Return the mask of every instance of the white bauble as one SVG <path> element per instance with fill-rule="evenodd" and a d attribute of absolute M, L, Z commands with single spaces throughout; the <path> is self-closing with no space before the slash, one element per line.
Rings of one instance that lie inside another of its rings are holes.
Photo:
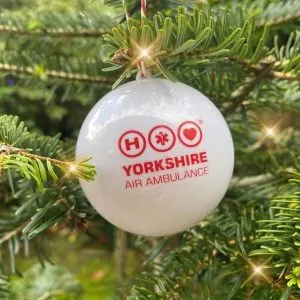
<path fill-rule="evenodd" d="M 77 144 L 77 159 L 92 157 L 92 163 L 97 167 L 97 175 L 94 182 L 81 181 L 82 188 L 88 199 L 99 213 L 110 222 L 118 227 L 135 234 L 151 236 L 162 236 L 177 233 L 195 225 L 214 210 L 223 197 L 227 189 L 232 175 L 234 163 L 234 151 L 232 139 L 229 129 L 222 115 L 213 103 L 203 94 L 186 84 L 160 79 L 150 78 L 127 83 L 105 95 L 92 109 L 82 125 Z"/>

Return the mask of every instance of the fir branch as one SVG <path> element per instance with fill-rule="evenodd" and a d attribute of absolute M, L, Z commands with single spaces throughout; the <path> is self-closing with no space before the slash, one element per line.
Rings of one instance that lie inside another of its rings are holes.
<path fill-rule="evenodd" d="M 9 240 L 20 233 L 29 222 L 27 221 L 24 223 L 23 223 L 14 229 L 6 233 L 5 234 L 1 239 L 0 237 L 0 244 L 4 244 L 3 243 Z"/>
<path fill-rule="evenodd" d="M 239 19 L 227 11 L 212 11 L 208 9 L 199 10 L 197 7 L 191 13 L 179 6 L 177 16 L 174 18 L 167 17 L 162 14 L 155 15 L 152 20 L 147 20 L 143 23 L 130 19 L 127 26 L 121 25 L 112 29 L 112 34 L 104 37 L 109 50 L 108 57 L 108 62 L 112 63 L 114 67 L 108 70 L 113 70 L 120 65 L 126 69 L 117 82 L 120 83 L 126 76 L 130 76 L 133 69 L 138 67 L 141 60 L 147 69 L 155 68 L 167 78 L 172 79 L 162 62 L 168 64 L 169 69 L 173 59 L 180 54 L 186 54 L 198 52 L 203 60 L 219 60 L 227 57 L 236 55 L 243 58 L 247 58 L 253 62 L 259 61 L 266 52 L 265 45 L 267 34 L 267 29 L 265 29 L 256 47 L 249 47 L 249 43 L 253 35 L 253 20 L 249 19 L 240 12 Z M 228 22 L 233 25 L 227 27 Z"/>
<path fill-rule="evenodd" d="M 57 38 L 74 38 L 78 37 L 85 38 L 98 38 L 105 34 L 109 33 L 109 31 L 105 30 L 78 29 L 76 30 L 66 30 L 62 28 L 51 29 L 33 30 L 29 30 L 21 29 L 17 27 L 9 25 L 0 24 L 0 33 L 3 33 L 11 35 L 32 36 L 43 36 L 41 37 L 47 36 Z"/>
<path fill-rule="evenodd" d="M 51 70 L 41 70 L 37 67 L 21 67 L 16 65 L 4 64 L 0 63 L 0 72 L 4 72 L 21 74 L 33 76 L 40 76 L 44 75 L 48 76 L 52 78 L 83 82 L 90 83 L 94 83 L 109 84 L 109 85 L 115 82 L 114 78 L 109 77 L 88 75 L 87 74 L 73 73 L 61 71 Z"/>
<path fill-rule="evenodd" d="M 163 294 L 164 299 L 175 299 L 180 295 L 180 291 L 190 284 L 191 280 L 203 269 L 203 265 L 202 263 L 198 261 L 195 265 L 194 268 L 189 271 L 188 275 L 184 276 L 183 278 L 179 278 L 175 284 L 174 286 L 170 287 L 170 289 Z"/>
<path fill-rule="evenodd" d="M 185 289 L 199 272 L 204 269 L 204 264 L 186 249 L 180 247 L 172 252 L 174 253 L 169 253 L 169 259 L 165 257 L 161 264 L 155 266 L 155 276 L 148 272 L 144 272 L 137 279 L 137 284 L 133 286 L 132 291 L 135 296 L 146 296 L 150 299 L 179 299 Z M 171 269 L 174 272 L 169 277 L 166 272 L 171 273 Z M 127 300 L 135 299 L 129 296 Z"/>
<path fill-rule="evenodd" d="M 16 257 L 20 252 L 20 246 L 16 252 L 11 245 L 16 243 L 23 246 L 25 255 L 28 256 L 29 252 L 29 241 L 39 236 L 44 232 L 56 226 L 64 221 L 64 225 L 68 224 L 71 220 L 71 226 L 75 226 L 90 236 L 97 239 L 89 230 L 89 226 L 87 222 L 87 202 L 84 200 L 84 213 L 80 211 L 78 200 L 77 193 L 79 186 L 70 180 L 56 184 L 52 183 L 43 194 L 34 188 L 32 183 L 26 181 L 26 189 L 21 185 L 17 193 L 19 202 L 23 201 L 22 205 L 15 210 L 9 215 L 3 214 L 1 220 L 0 228 L 3 235 L 0 244 L 7 243 L 7 247 L 2 246 L 3 253 L 8 252 L 11 258 L 10 265 L 12 272 L 16 273 Z M 69 184 L 71 191 L 67 192 Z M 80 197 L 82 200 L 83 196 L 81 191 Z M 10 230 L 7 229 L 16 226 L 16 227 Z M 15 173 L 14 179 L 18 178 Z M 23 179 L 17 181 L 25 182 Z M 22 230 L 22 235 L 18 235 Z M 24 223 L 20 220 L 26 220 Z"/>
<path fill-rule="evenodd" d="M 275 62 L 274 57 L 266 57 L 262 58 L 260 62 L 256 64 L 251 63 L 249 60 L 243 59 L 239 57 L 233 56 L 224 56 L 221 58 L 217 57 L 215 60 L 215 63 L 228 62 L 232 64 L 239 65 L 249 73 L 259 74 L 261 71 L 262 65 L 267 64 L 273 61 L 275 67 L 266 74 L 265 78 L 271 79 L 275 79 L 293 82 L 300 82 L 300 76 L 291 72 L 282 72 L 273 70 L 275 68 L 280 68 L 281 66 L 280 62 Z M 182 53 L 170 59 L 170 63 L 171 62 L 176 64 L 176 66 L 192 62 L 193 60 L 197 62 L 202 60 L 204 65 L 208 63 L 203 55 L 197 51 L 189 53 Z M 213 63 L 214 58 L 210 59 L 210 63 Z M 289 61 L 285 61 L 285 64 L 289 64 Z M 233 67 L 232 69 L 234 72 L 235 70 Z"/>
<path fill-rule="evenodd" d="M 87 163 L 90 159 L 86 159 L 79 161 L 66 161 L 55 159 L 49 157 L 45 157 L 32 153 L 24 149 L 13 147 L 9 145 L 4 144 L 0 144 L 0 167 L 5 168 L 5 169 L 10 168 L 17 169 L 22 175 L 28 179 L 32 178 L 35 180 L 41 190 L 43 190 L 43 185 L 47 180 L 47 175 L 55 181 L 59 180 L 58 179 L 57 172 L 55 172 L 54 167 L 59 168 L 64 174 L 64 176 L 74 176 L 88 181 L 93 180 L 96 173 L 95 168 Z"/>
<path fill-rule="evenodd" d="M 25 125 L 24 122 L 19 122 L 19 118 L 16 116 L 9 116 L 5 115 L 0 117 L 0 143 L 5 143 L 10 145 L 11 146 L 16 146 L 21 145 L 29 138 L 29 134 Z M 1 154 L 1 149 L 0 151 L 0 156 Z"/>
<path fill-rule="evenodd" d="M 296 11 L 295 13 L 290 14 L 286 16 L 278 17 L 280 18 L 272 20 L 265 22 L 261 22 L 256 26 L 260 27 L 264 27 L 266 25 L 270 27 L 279 26 L 284 24 L 293 22 L 299 20 L 300 16 L 300 11 Z"/>
<path fill-rule="evenodd" d="M 259 16 L 258 24 L 256 25 L 258 28 L 266 26 L 266 25 L 271 27 L 280 26 L 288 23 L 292 23 L 299 20 L 300 16 L 300 4 L 298 0 L 288 0 L 286 1 L 270 1 L 266 7 L 260 8 L 261 12 Z"/>
<path fill-rule="evenodd" d="M 255 47 L 250 46 L 254 39 L 253 21 L 242 14 L 240 19 L 231 15 L 228 11 L 224 12 L 194 9 L 192 13 L 186 12 L 183 8 L 179 8 L 177 18 L 174 20 L 161 14 L 143 24 L 135 20 L 129 20 L 128 27 L 121 25 L 112 29 L 112 35 L 105 35 L 105 40 L 110 50 L 109 61 L 114 66 L 106 70 L 115 70 L 121 67 L 126 67 L 124 72 L 114 86 L 120 83 L 126 76 L 130 76 L 133 69 L 137 67 L 141 59 L 147 68 L 157 70 L 169 79 L 173 80 L 169 70 L 183 64 L 188 65 L 199 63 L 230 61 L 243 66 L 248 73 L 253 73 L 259 77 L 265 64 L 275 63 L 273 67 L 262 77 L 290 81 L 300 81 L 297 71 L 298 71 L 297 57 L 293 57 L 284 62 L 276 61 L 275 57 L 267 56 L 270 51 L 266 46 L 269 27 L 265 27 L 261 37 L 255 43 Z M 291 39 L 288 43 L 289 47 L 297 54 L 297 37 L 293 46 Z M 233 24 L 229 30 L 224 24 Z M 146 56 L 141 50 L 146 48 Z M 259 81 L 254 81 L 254 85 Z"/>
<path fill-rule="evenodd" d="M 269 75 L 267 76 L 269 77 L 281 80 L 294 81 L 299 81 L 300 83 L 300 76 L 296 76 L 292 74 L 288 73 L 285 73 L 277 71 L 271 71 Z"/>
<path fill-rule="evenodd" d="M 273 64 L 267 64 L 263 66 L 262 67 L 259 73 L 257 73 L 253 76 L 247 79 L 245 83 L 235 91 L 232 95 L 230 103 L 231 103 L 224 111 L 225 116 L 231 113 L 237 109 L 251 92 L 263 78 L 267 77 L 272 68 Z"/>
<path fill-rule="evenodd" d="M 1 12 L 0 33 L 14 35 L 32 37 L 40 37 L 69 38 L 93 38 L 98 39 L 105 33 L 110 32 L 110 28 L 116 25 L 116 19 L 102 9 L 96 9 L 82 9 L 79 11 L 57 11 L 53 12 L 52 10 L 34 11 L 36 10 L 22 11 L 21 14 L 13 10 L 2 9 Z"/>
<path fill-rule="evenodd" d="M 266 183 L 271 181 L 275 179 L 276 178 L 273 174 L 267 173 L 265 174 L 258 175 L 252 176 L 250 176 L 242 178 L 237 177 L 233 177 L 230 184 L 230 188 L 235 188 L 248 187 L 254 185 Z"/>
<path fill-rule="evenodd" d="M 0 116 L 0 167 L 7 169 L 13 168 L 19 171 L 22 175 L 28 179 L 34 179 L 42 191 L 43 189 L 43 183 L 47 182 L 48 177 L 55 181 L 58 181 L 58 173 L 55 168 L 60 170 L 64 175 L 73 176 L 87 180 L 93 180 L 96 173 L 95 168 L 87 163 L 90 159 L 86 159 L 79 161 L 69 161 L 61 160 L 33 153 L 27 148 L 18 148 L 25 145 L 26 142 L 29 141 L 29 134 L 23 123 L 18 121 L 18 118 L 11 116 Z M 53 146 L 52 151 L 58 151 L 58 141 L 49 139 Z M 43 148 L 46 148 L 47 141 L 45 139 Z M 37 140 L 34 136 L 31 136 L 32 139 Z"/>
<path fill-rule="evenodd" d="M 246 69 L 251 72 L 253 72 L 256 74 L 261 72 L 261 65 L 268 64 L 272 62 L 274 63 L 274 67 L 276 66 L 277 68 L 281 66 L 281 64 L 277 62 L 276 64 L 274 58 L 275 57 L 266 57 L 262 59 L 261 60 L 258 64 L 253 64 L 250 62 L 246 60 L 241 59 L 237 57 L 230 56 L 227 58 L 229 62 L 231 62 L 239 64 Z M 295 74 L 293 74 L 290 72 L 287 73 L 273 70 L 270 70 L 266 76 L 268 78 L 291 81 L 300 81 L 300 77 Z M 287 62 L 286 60 L 285 64 L 289 64 L 288 60 Z"/>
<path fill-rule="evenodd" d="M 285 285 L 290 286 L 297 284 L 297 280 L 300 280 L 299 255 L 299 239 L 300 233 L 298 223 L 299 225 L 300 197 L 299 191 L 300 183 L 300 173 L 291 173 L 295 178 L 290 180 L 291 184 L 297 189 L 295 193 L 276 197 L 276 198 L 271 201 L 272 206 L 270 207 L 271 211 L 269 219 L 259 220 L 258 223 L 261 227 L 257 231 L 260 236 L 253 242 L 257 245 L 260 245 L 260 249 L 253 250 L 250 254 L 252 256 L 267 256 L 272 258 L 273 266 L 280 268 L 281 271 L 276 272 L 280 280 L 290 280 L 284 283 Z"/>
<path fill-rule="evenodd" d="M 8 155 L 19 154 L 32 159 L 37 159 L 43 161 L 48 161 L 54 164 L 58 165 L 62 167 L 69 167 L 75 164 L 74 162 L 62 161 L 63 160 L 54 159 L 49 157 L 45 157 L 31 153 L 23 149 L 21 149 L 14 147 L 9 146 L 11 145 L 0 144 L 0 154 L 5 155 L 5 154 Z"/>
<path fill-rule="evenodd" d="M 9 288 L 9 284 L 8 277 L 0 274 L 0 295 L 1 299 L 10 299 L 9 297 L 11 294 Z"/>

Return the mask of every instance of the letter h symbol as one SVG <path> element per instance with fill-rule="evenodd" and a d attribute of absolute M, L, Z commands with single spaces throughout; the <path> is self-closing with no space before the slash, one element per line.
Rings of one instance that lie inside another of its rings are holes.
<path fill-rule="evenodd" d="M 127 151 L 130 151 L 131 150 L 131 146 L 133 146 L 134 145 L 136 149 L 139 149 L 140 147 L 139 141 L 138 137 L 136 137 L 132 140 L 134 141 L 130 141 L 127 137 L 127 139 L 125 139 L 125 146 Z"/>

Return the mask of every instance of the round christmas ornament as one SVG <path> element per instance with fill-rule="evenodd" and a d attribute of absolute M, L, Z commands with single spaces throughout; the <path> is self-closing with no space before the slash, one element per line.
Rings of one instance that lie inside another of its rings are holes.
<path fill-rule="evenodd" d="M 182 83 L 150 78 L 127 83 L 110 92 L 99 101 L 90 112 L 82 125 L 77 145 L 77 159 L 92 156 L 92 163 L 96 166 L 98 174 L 93 182 L 80 182 L 88 199 L 101 215 L 116 226 L 132 233 L 150 236 L 162 236 L 177 233 L 195 225 L 213 211 L 223 197 L 228 187 L 232 174 L 234 162 L 234 152 L 232 138 L 227 124 L 216 106 L 203 94 L 187 85 Z"/>

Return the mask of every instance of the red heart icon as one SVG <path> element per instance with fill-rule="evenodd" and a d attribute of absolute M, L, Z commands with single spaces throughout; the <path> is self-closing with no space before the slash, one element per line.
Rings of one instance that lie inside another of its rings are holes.
<path fill-rule="evenodd" d="M 186 138 L 191 141 L 195 139 L 193 138 L 195 138 L 197 133 L 195 128 L 187 128 L 183 130 L 183 133 Z"/>

